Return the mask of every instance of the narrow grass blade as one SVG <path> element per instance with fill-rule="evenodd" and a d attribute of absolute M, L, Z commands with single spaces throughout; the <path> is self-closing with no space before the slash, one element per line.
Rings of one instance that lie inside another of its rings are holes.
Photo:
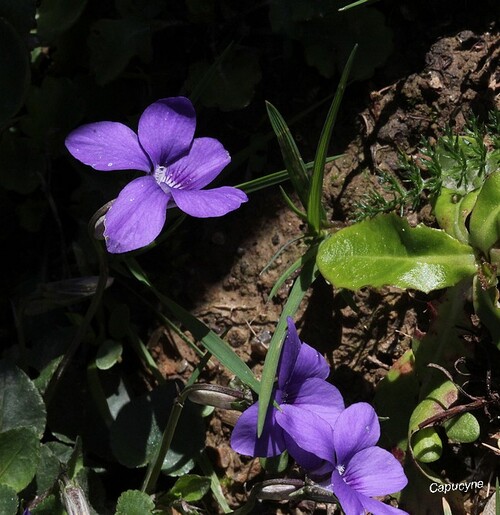
<path fill-rule="evenodd" d="M 346 11 L 350 9 L 364 4 L 371 3 L 372 3 L 377 0 L 358 0 L 354 2 L 340 8 L 337 10 L 340 12 Z"/>
<path fill-rule="evenodd" d="M 282 170 L 239 184 L 234 187 L 241 189 L 247 193 L 251 193 L 257 191 L 276 185 L 289 180 L 289 174 L 287 170 Z M 331 156 L 326 159 L 327 164 L 343 156 L 341 155 L 337 155 L 335 156 Z M 309 172 L 313 166 L 313 162 L 309 162 L 304 165 Z"/>
<path fill-rule="evenodd" d="M 224 513 L 231 513 L 232 511 L 227 502 L 223 494 L 221 484 L 217 475 L 215 472 L 209 459 L 204 451 L 196 460 L 202 471 L 204 475 L 210 478 L 211 484 L 211 490 L 214 497 L 218 502 L 220 507 Z"/>
<path fill-rule="evenodd" d="M 138 264 L 133 258 L 124 258 L 130 271 L 136 279 L 149 287 L 156 296 L 169 311 L 174 316 L 192 333 L 193 337 L 197 340 L 227 368 L 233 373 L 245 384 L 258 393 L 260 389 L 260 385 L 250 369 L 232 349 L 227 342 L 223 340 L 203 323 L 175 302 L 157 290 L 156 290 Z"/>
<path fill-rule="evenodd" d="M 321 199 L 323 185 L 324 169 L 326 161 L 327 152 L 335 122 L 343 96 L 356 51 L 358 46 L 355 45 L 351 53 L 345 66 L 338 86 L 321 133 L 314 162 L 311 183 L 307 205 L 307 210 L 309 225 L 317 235 L 320 231 L 323 211 Z"/>
<path fill-rule="evenodd" d="M 291 199 L 287 194 L 284 189 L 280 186 L 280 191 L 286 204 L 291 210 L 293 212 L 302 220 L 306 222 L 307 222 L 307 215 L 298 208 L 295 205 Z"/>
<path fill-rule="evenodd" d="M 285 121 L 276 108 L 267 101 L 266 106 L 270 122 L 277 137 L 285 165 L 288 171 L 289 176 L 294 188 L 298 195 L 301 202 L 305 209 L 307 209 L 309 186 L 310 182 L 305 165 L 303 161 L 297 146 Z"/>
<path fill-rule="evenodd" d="M 265 360 L 262 377 L 260 384 L 258 420 L 258 437 L 262 434 L 265 418 L 270 401 L 283 341 L 287 325 L 286 317 L 294 315 L 307 291 L 310 286 L 319 274 L 319 272 L 315 264 L 315 252 L 310 255 L 309 260 L 305 262 L 302 270 L 295 282 L 285 305 L 270 343 L 268 352 Z"/>
<path fill-rule="evenodd" d="M 289 266 L 278 279 L 271 290 L 269 294 L 267 302 L 271 301 L 281 287 L 291 275 L 306 263 L 306 262 L 315 257 L 318 248 L 314 247 L 309 249 L 306 253 Z"/>

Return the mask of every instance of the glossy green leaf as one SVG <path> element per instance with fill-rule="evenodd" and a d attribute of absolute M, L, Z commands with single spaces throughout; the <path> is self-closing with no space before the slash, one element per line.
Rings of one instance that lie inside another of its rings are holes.
<path fill-rule="evenodd" d="M 277 109 L 270 103 L 266 101 L 266 107 L 269 119 L 278 141 L 283 159 L 285 165 L 291 182 L 304 208 L 307 209 L 307 205 L 310 185 L 310 178 L 299 150 L 291 134 L 289 127 Z"/>
<path fill-rule="evenodd" d="M 31 481 L 35 475 L 40 454 L 40 442 L 35 432 L 23 427 L 0 433 L 0 484 L 4 484 L 9 486 L 18 492 L 24 489 Z"/>
<path fill-rule="evenodd" d="M 480 435 L 480 426 L 476 417 L 471 413 L 465 413 L 444 422 L 443 425 L 449 439 L 456 442 L 465 443 L 470 443 L 476 441 Z"/>
<path fill-rule="evenodd" d="M 16 515 L 18 506 L 18 497 L 16 491 L 12 488 L 4 484 L 0 484 L 0 513 L 3 515 Z"/>
<path fill-rule="evenodd" d="M 412 439 L 412 444 L 414 457 L 419 461 L 425 463 L 430 463 L 436 461 L 441 457 L 443 448 L 441 440 L 435 428 L 429 427 L 430 428 L 425 428 L 417 432 Z"/>
<path fill-rule="evenodd" d="M 481 250 L 487 255 L 492 247 L 499 242 L 500 238 L 500 169 L 490 175 L 485 181 L 478 198 L 470 219 L 470 241 L 471 245 Z"/>
<path fill-rule="evenodd" d="M 71 28 L 81 15 L 87 3 L 87 0 L 43 0 L 38 11 L 37 28 L 38 35 L 43 43 L 47 44 L 51 43 L 59 36 Z"/>
<path fill-rule="evenodd" d="M 188 474 L 179 478 L 167 494 L 168 497 L 174 499 L 181 499 L 187 502 L 193 502 L 201 500 L 210 489 L 211 482 L 210 478 L 193 474 L 191 475 Z"/>
<path fill-rule="evenodd" d="M 394 214 L 388 214 L 358 223 L 337 232 L 320 245 L 317 260 L 318 267 L 323 276 L 336 287 L 343 287 L 354 290 L 365 286 L 376 287 L 390 285 L 402 288 L 412 288 L 426 292 L 451 286 L 476 272 L 475 256 L 471 248 L 459 242 L 444 232 L 424 226 L 410 227 L 407 221 Z"/>
<path fill-rule="evenodd" d="M 446 232 L 461 242 L 467 244 L 469 241 L 469 234 L 466 225 L 468 217 L 473 209 L 480 191 L 476 190 L 470 192 L 464 196 L 462 196 L 453 191 L 446 188 L 442 188 L 434 206 L 434 213 L 439 226 Z"/>
<path fill-rule="evenodd" d="M 44 403 L 40 394 L 34 384 L 24 372 L 9 362 L 2 360 L 0 363 L 0 433 L 17 428 L 27 427 L 33 432 L 41 438 L 45 430 L 46 418 L 46 411 Z"/>
<path fill-rule="evenodd" d="M 28 87 L 30 78 L 29 57 L 27 47 L 18 33 L 10 23 L 4 19 L 0 18 L 0 70 L 4 70 L 0 75 L 0 90 L 2 93 L 0 96 L 0 127 L 7 122 L 7 120 L 16 114 L 23 104 L 26 91 Z"/>
<path fill-rule="evenodd" d="M 123 347 L 121 343 L 113 340 L 106 340 L 99 348 L 97 353 L 96 360 L 96 366 L 101 370 L 107 370 L 113 366 L 121 360 L 121 356 L 123 351 Z"/>
<path fill-rule="evenodd" d="M 127 490 L 120 495 L 117 505 L 115 515 L 148 515 L 153 513 L 154 507 L 154 503 L 151 496 L 137 490 Z"/>

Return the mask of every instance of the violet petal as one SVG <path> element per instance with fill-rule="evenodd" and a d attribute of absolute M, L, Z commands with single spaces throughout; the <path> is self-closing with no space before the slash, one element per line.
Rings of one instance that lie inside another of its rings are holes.
<path fill-rule="evenodd" d="M 379 447 L 376 446 L 361 450 L 352 457 L 347 465 L 343 478 L 352 487 L 362 494 L 369 496 L 380 496 L 398 492 L 406 486 L 407 480 L 401 465 L 391 453 Z"/>
<path fill-rule="evenodd" d="M 151 162 L 139 143 L 137 135 L 129 128 L 121 123 L 113 122 L 98 122 L 81 126 L 70 133 L 65 140 L 65 145 L 72 155 L 83 163 L 101 171 L 124 170 L 130 169 L 150 172 L 152 168 Z"/>
<path fill-rule="evenodd" d="M 188 154 L 173 163 L 168 168 L 167 175 L 170 183 L 175 183 L 180 189 L 189 190 L 198 190 L 205 187 L 215 179 L 226 166 L 230 163 L 231 159 L 229 154 L 218 140 L 210 138 L 195 138 Z"/>
<path fill-rule="evenodd" d="M 278 367 L 278 384 L 280 389 L 284 390 L 291 377 L 293 371 L 302 345 L 303 345 L 299 337 L 293 321 L 291 317 L 287 317 L 287 323 L 288 329 L 284 340 L 279 362 Z"/>
<path fill-rule="evenodd" d="M 297 445 L 296 441 L 288 433 L 284 432 L 284 435 L 287 451 L 299 465 L 308 471 L 323 471 L 326 473 L 331 472 L 333 465 L 320 458 L 313 453 L 306 451 Z M 326 468 L 322 467 L 326 464 Z"/>
<path fill-rule="evenodd" d="M 110 208 L 105 217 L 105 228 L 104 235 L 109 253 L 123 253 L 143 247 L 152 242 L 162 230 L 166 217 L 166 209 L 169 198 L 159 187 L 153 177 L 147 176 L 138 178 L 129 183 L 121 192 Z"/>
<path fill-rule="evenodd" d="M 312 377 L 299 384 L 294 383 L 290 383 L 286 392 L 287 395 L 286 400 L 287 403 L 315 413 L 330 424 L 332 428 L 336 427 L 337 419 L 344 410 L 344 401 L 338 389 L 334 386 L 319 378 Z"/>
<path fill-rule="evenodd" d="M 361 495 L 354 489 L 344 482 L 343 478 L 336 469 L 334 470 L 332 476 L 332 488 L 335 495 L 338 499 L 342 507 L 342 509 L 345 515 L 365 515 L 365 509 L 360 499 Z"/>
<path fill-rule="evenodd" d="M 174 188 L 170 190 L 173 198 L 178 207 L 186 213 L 194 217 L 205 218 L 222 216 L 240 207 L 240 205 L 248 200 L 246 194 L 242 191 L 236 188 L 226 186 L 207 190 L 186 190 Z"/>
<path fill-rule="evenodd" d="M 235 426 L 232 432 L 231 439 L 231 447 L 240 454 L 257 457 L 270 457 L 280 455 L 285 449 L 285 443 L 281 427 L 277 425 L 274 415 L 276 411 L 273 407 L 269 409 L 265 420 L 264 427 L 261 437 L 257 439 L 258 403 L 255 403 L 242 413 Z"/>
<path fill-rule="evenodd" d="M 294 439 L 297 445 L 306 451 L 310 452 L 323 459 L 329 461 L 333 461 L 334 457 L 333 438 L 333 429 L 328 423 L 317 414 L 299 407 L 287 404 L 280 405 L 281 411 L 276 411 L 275 417 L 277 422 L 290 437 Z"/>
<path fill-rule="evenodd" d="M 146 108 L 139 120 L 138 129 L 139 141 L 151 159 L 154 168 L 159 165 L 167 166 L 187 153 L 192 143 L 196 125 L 196 118 L 193 104 L 185 97 L 173 97 L 159 100 Z"/>
<path fill-rule="evenodd" d="M 339 416 L 334 427 L 334 443 L 337 459 L 337 463 L 345 465 L 354 454 L 362 449 L 374 446 L 380 438 L 380 425 L 376 414 L 372 406 L 366 403 L 360 402 L 352 405 L 345 409 Z"/>
<path fill-rule="evenodd" d="M 300 352 L 297 358 L 296 363 L 290 378 L 290 383 L 298 383 L 303 381 L 307 378 L 315 377 L 324 380 L 330 375 L 330 368 L 324 357 L 315 349 L 306 343 L 303 343 L 300 348 Z"/>

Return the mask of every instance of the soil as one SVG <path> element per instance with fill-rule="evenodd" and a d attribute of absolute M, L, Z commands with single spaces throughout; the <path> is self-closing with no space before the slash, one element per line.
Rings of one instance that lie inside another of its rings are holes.
<path fill-rule="evenodd" d="M 340 123 L 349 129 L 337 141 L 343 156 L 327 167 L 324 196 L 332 223 L 340 227 L 353 219 L 355 209 L 367 188 L 378 185 L 374 171 L 378 169 L 399 174 L 398 150 L 415 156 L 421 137 L 437 137 L 447 122 L 460 131 L 472 112 L 483 119 L 489 109 L 500 107 L 500 72 L 498 66 L 500 35 L 493 25 L 480 31 L 461 29 L 435 40 L 426 53 L 424 65 L 403 76 L 388 79 L 381 76 L 355 89 L 363 94 L 355 98 L 348 96 Z M 302 222 L 287 208 L 279 192 L 274 189 L 251 196 L 251 202 L 230 216 L 202 222 L 190 221 L 187 231 L 197 235 L 198 247 L 183 260 L 184 275 L 172 279 L 171 287 L 198 318 L 226 339 L 259 377 L 269 341 L 292 283 L 292 277 L 271 300 L 268 295 L 277 279 L 304 251 Z M 345 296 L 320 279 L 314 284 L 295 318 L 302 339 L 325 354 L 332 368 L 330 381 L 339 388 L 348 404 L 362 400 L 371 402 L 376 385 L 394 362 L 409 346 L 415 331 L 424 330 L 428 321 L 427 304 L 431 296 L 388 288 L 378 291 L 364 289 L 352 295 L 357 312 Z M 237 412 L 216 410 L 209 420 L 207 430 L 207 450 L 224 487 L 224 494 L 231 507 L 241 506 L 246 499 L 251 485 L 265 476 L 258 460 L 239 456 L 229 446 L 230 431 L 238 416 Z M 188 376 L 197 362 L 196 357 L 183 341 L 165 328 L 159 328 L 150 342 L 164 375 Z M 266 503 L 254 513 L 327 513 L 326 505 L 303 502 L 286 504 Z M 209 367 L 205 380 L 226 385 L 232 379 L 226 370 L 214 363 Z M 406 213 L 411 223 L 433 223 L 427 207 L 423 211 Z M 479 499 L 473 499 L 465 506 L 468 513 L 479 513 Z"/>

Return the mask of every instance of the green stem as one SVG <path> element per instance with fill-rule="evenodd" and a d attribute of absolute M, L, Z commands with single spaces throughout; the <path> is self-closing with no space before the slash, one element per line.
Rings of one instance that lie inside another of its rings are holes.
<path fill-rule="evenodd" d="M 169 418 L 161 439 L 160 444 L 154 457 L 148 467 L 142 486 L 142 491 L 148 494 L 153 493 L 167 453 L 171 445 L 184 403 L 190 391 L 189 387 L 197 380 L 202 370 L 210 359 L 211 354 L 207 351 L 189 379 L 182 391 L 175 400 L 169 416 Z"/>

